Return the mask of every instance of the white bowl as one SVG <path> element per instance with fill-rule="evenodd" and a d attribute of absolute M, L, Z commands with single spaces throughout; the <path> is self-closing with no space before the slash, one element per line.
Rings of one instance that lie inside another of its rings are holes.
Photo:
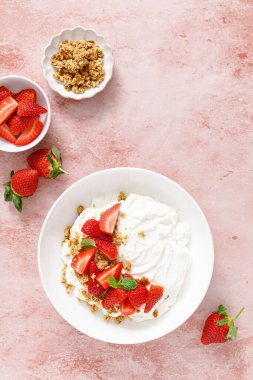
<path fill-rule="evenodd" d="M 51 119 L 51 110 L 49 101 L 47 96 L 43 89 L 35 82 L 30 79 L 26 77 L 15 75 L 6 76 L 0 77 L 0 86 L 4 86 L 14 93 L 17 93 L 22 90 L 27 88 L 31 88 L 35 90 L 37 95 L 37 103 L 43 107 L 47 109 L 48 113 L 40 115 L 40 119 L 44 125 L 42 130 L 39 136 L 33 141 L 29 144 L 22 146 L 16 146 L 0 137 L 0 150 L 7 152 L 20 152 L 28 150 L 32 148 L 38 144 L 45 136 L 49 128 Z"/>
<path fill-rule="evenodd" d="M 211 233 L 205 216 L 193 198 L 180 186 L 168 178 L 157 173 L 143 169 L 133 168 L 115 168 L 94 173 L 77 181 L 71 186 L 59 197 L 51 208 L 43 224 L 38 245 L 38 263 L 41 280 L 47 295 L 52 304 L 61 316 L 75 328 L 91 337 L 108 342 L 120 344 L 134 344 L 149 341 L 160 337 L 172 331 L 182 324 L 194 313 L 206 294 L 213 273 L 213 243 Z M 64 237 L 63 231 L 66 226 L 72 225 L 77 216 L 76 209 L 79 204 L 89 205 L 94 197 L 101 195 L 101 193 L 116 193 L 120 191 L 131 192 L 147 195 L 173 206 L 178 210 L 181 220 L 189 224 L 191 231 L 191 246 L 192 264 L 176 302 L 168 312 L 159 318 L 142 322 L 134 322 L 126 319 L 122 324 L 118 325 L 112 321 L 107 323 L 100 312 L 93 314 L 85 304 L 81 303 L 73 296 L 67 295 L 63 286 L 60 282 L 60 272 L 63 264 L 60 256 L 61 242 Z"/>
<path fill-rule="evenodd" d="M 48 82 L 51 89 L 55 91 L 64 98 L 68 98 L 76 100 L 80 100 L 93 97 L 104 89 L 110 80 L 112 76 L 114 62 L 112 52 L 112 50 L 103 37 L 103 36 L 97 34 L 94 30 L 84 28 L 79 26 L 72 29 L 63 29 L 60 33 L 53 36 L 49 44 L 46 46 L 43 58 L 42 59 L 43 75 Z M 104 54 L 104 58 L 103 65 L 105 72 L 105 77 L 103 82 L 96 88 L 91 88 L 87 90 L 81 94 L 75 94 L 74 92 L 68 91 L 64 88 L 64 85 L 53 77 L 55 70 L 51 63 L 51 59 L 52 55 L 58 51 L 59 45 L 62 41 L 69 40 L 82 40 L 80 39 L 89 40 L 94 40 L 102 49 Z"/>

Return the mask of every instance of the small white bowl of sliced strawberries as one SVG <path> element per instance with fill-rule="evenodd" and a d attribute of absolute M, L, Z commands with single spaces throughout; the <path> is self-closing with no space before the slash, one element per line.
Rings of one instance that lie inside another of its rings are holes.
<path fill-rule="evenodd" d="M 16 75 L 9 75 L 11 76 L 0 77 L 0 150 L 8 152 L 21 152 L 32 148 L 40 142 L 45 136 L 49 128 L 51 117 L 51 113 L 49 101 L 47 96 L 43 89 L 36 83 L 28 78 Z"/>

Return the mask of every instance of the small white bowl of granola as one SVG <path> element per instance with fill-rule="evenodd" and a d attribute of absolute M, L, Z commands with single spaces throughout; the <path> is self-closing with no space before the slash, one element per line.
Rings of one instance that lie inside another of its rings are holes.
<path fill-rule="evenodd" d="M 93 30 L 79 26 L 72 29 L 63 29 L 60 33 L 53 36 L 49 44 L 46 46 L 42 60 L 43 74 L 52 90 L 56 91 L 62 97 L 76 100 L 80 100 L 93 97 L 104 89 L 109 82 L 112 76 L 114 62 L 111 48 L 102 36 L 98 34 Z"/>
<path fill-rule="evenodd" d="M 191 196 L 176 183 L 158 173 L 136 168 L 114 168 L 95 173 L 81 179 L 64 192 L 53 205 L 44 222 L 38 243 L 38 262 L 41 279 L 48 298 L 62 317 L 80 331 L 94 338 L 113 343 L 124 344 L 140 343 L 158 338 L 174 330 L 190 317 L 203 299 L 210 283 L 213 269 L 213 244 L 210 229 L 203 213 Z"/>

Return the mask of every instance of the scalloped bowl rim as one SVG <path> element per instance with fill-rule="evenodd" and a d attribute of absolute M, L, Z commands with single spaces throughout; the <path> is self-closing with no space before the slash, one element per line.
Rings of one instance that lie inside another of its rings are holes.
<path fill-rule="evenodd" d="M 58 33 L 52 36 L 49 43 L 45 47 L 43 56 L 41 62 L 43 70 L 43 75 L 51 89 L 57 93 L 61 96 L 68 99 L 79 100 L 88 99 L 93 97 L 104 90 L 110 81 L 112 77 L 114 65 L 114 60 L 111 46 L 107 43 L 105 39 L 102 35 L 97 33 L 94 29 L 90 28 L 86 28 L 81 26 L 77 26 L 73 28 L 67 28 L 63 29 Z M 58 37 L 61 37 L 64 32 L 67 31 L 72 32 L 76 30 L 76 29 L 80 29 L 85 32 L 90 31 L 94 33 L 97 37 L 102 38 L 105 44 L 108 48 L 110 52 L 110 57 L 111 69 L 109 75 L 106 80 L 105 80 L 96 88 L 94 92 L 90 94 L 86 91 L 81 94 L 76 94 L 70 91 L 65 90 L 64 88 L 56 79 L 52 78 L 54 86 L 49 79 L 49 77 L 46 73 L 46 61 L 48 57 L 46 52 L 53 44 L 53 40 Z"/>

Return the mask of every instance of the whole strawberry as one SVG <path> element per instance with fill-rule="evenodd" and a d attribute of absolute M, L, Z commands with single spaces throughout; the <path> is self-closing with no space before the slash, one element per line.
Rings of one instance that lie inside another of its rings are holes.
<path fill-rule="evenodd" d="M 202 334 L 201 340 L 202 344 L 207 345 L 213 343 L 224 343 L 229 340 L 233 340 L 236 338 L 238 329 L 234 324 L 234 320 L 236 320 L 240 315 L 244 309 L 243 307 L 236 316 L 232 318 L 227 314 L 227 310 L 222 304 L 218 308 L 217 312 L 212 313 L 206 320 Z"/>
<path fill-rule="evenodd" d="M 39 176 L 37 171 L 32 169 L 23 169 L 16 172 L 12 171 L 10 174 L 11 180 L 4 184 L 5 190 L 4 197 L 6 202 L 7 201 L 13 202 L 17 210 L 20 212 L 22 211 L 22 197 L 26 197 L 30 196 L 34 194 L 37 188 L 38 184 Z"/>
<path fill-rule="evenodd" d="M 60 174 L 69 174 L 61 168 L 62 163 L 61 154 L 59 150 L 54 146 L 50 149 L 41 149 L 34 152 L 28 156 L 27 161 L 30 167 L 37 170 L 39 174 L 39 176 L 43 177 L 47 179 L 54 179 Z"/>

